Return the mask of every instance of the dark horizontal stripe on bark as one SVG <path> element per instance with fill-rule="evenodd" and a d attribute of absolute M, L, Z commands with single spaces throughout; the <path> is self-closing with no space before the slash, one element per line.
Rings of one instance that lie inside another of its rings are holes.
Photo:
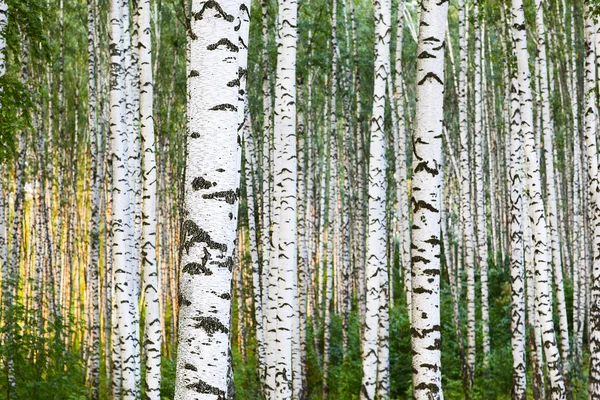
<path fill-rule="evenodd" d="M 226 13 L 222 8 L 219 3 L 213 0 L 208 0 L 203 6 L 201 10 L 194 15 L 195 19 L 199 20 L 203 19 L 204 13 L 209 8 L 216 10 L 217 13 L 228 22 L 233 22 L 234 18 L 232 15 Z"/>
<path fill-rule="evenodd" d="M 193 317 L 192 320 L 199 322 L 193 326 L 196 328 L 199 328 L 204 330 L 209 336 L 213 336 L 214 332 L 220 332 L 225 334 L 229 334 L 229 329 L 226 327 L 215 317 L 210 316 L 210 317 L 199 316 L 197 317 Z"/>

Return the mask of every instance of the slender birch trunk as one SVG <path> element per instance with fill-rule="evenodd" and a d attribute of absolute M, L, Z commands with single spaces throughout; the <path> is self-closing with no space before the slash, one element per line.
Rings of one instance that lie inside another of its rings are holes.
<path fill-rule="evenodd" d="M 581 164 L 582 156 L 579 119 L 580 113 L 577 86 L 577 67 L 575 45 L 575 3 L 571 11 L 572 15 L 570 37 L 573 50 L 571 54 L 570 79 L 571 115 L 573 136 L 573 226 L 571 234 L 573 246 L 573 326 L 573 346 L 574 364 L 579 369 L 582 353 L 584 320 L 580 311 L 585 309 L 585 292 L 581 289 L 585 288 L 585 256 L 583 256 L 584 247 L 583 242 L 585 236 L 584 231 L 584 223 L 582 193 L 582 169 Z"/>
<path fill-rule="evenodd" d="M 556 293 L 556 305 L 558 309 L 559 319 L 558 323 L 561 342 L 561 355 L 565 372 L 569 371 L 570 350 L 567 317 L 563 279 L 563 272 L 561 260 L 558 230 L 558 213 L 557 194 L 555 182 L 553 141 L 554 137 L 554 127 L 550 112 L 549 85 L 546 57 L 546 32 L 545 28 L 543 4 L 542 0 L 536 0 L 536 24 L 538 36 L 538 58 L 540 74 L 540 85 L 539 90 L 542 102 L 541 113 L 544 144 L 545 164 L 548 210 L 548 227 L 550 238 L 552 260 Z"/>
<path fill-rule="evenodd" d="M 128 192 L 128 133 L 126 129 L 125 106 L 125 73 L 122 62 L 123 40 L 123 14 L 119 0 L 112 0 L 110 4 L 109 19 L 110 23 L 109 34 L 111 50 L 110 121 L 112 142 L 111 147 L 113 187 L 112 222 L 114 279 L 113 283 L 114 293 L 113 299 L 116 315 L 117 336 L 113 338 L 113 345 L 116 340 L 119 344 L 117 348 L 113 347 L 113 351 L 119 349 L 120 365 L 114 367 L 120 369 L 121 385 L 122 389 L 120 393 L 124 399 L 136 399 L 138 395 L 136 376 L 135 353 L 136 330 L 134 325 L 139 320 L 132 312 L 131 302 L 135 301 L 131 283 L 135 281 L 135 272 L 130 263 L 131 244 L 129 232 L 131 228 L 130 207 Z"/>
<path fill-rule="evenodd" d="M 512 4 L 512 32 L 517 58 L 519 89 L 521 101 L 521 112 L 524 143 L 525 173 L 528 191 L 530 196 L 529 211 L 533 243 L 535 247 L 534 255 L 535 271 L 535 300 L 536 312 L 542 327 L 543 343 L 552 395 L 552 399 L 564 399 L 566 395 L 565 386 L 561 365 L 561 359 L 557 344 L 552 315 L 552 305 L 550 301 L 550 284 L 548 274 L 548 265 L 549 261 L 548 246 L 549 241 L 545 217 L 545 209 L 541 189 L 541 177 L 537 149 L 533 132 L 533 106 L 530 83 L 529 58 L 527 47 L 526 27 L 522 0 L 514 0 Z"/>
<path fill-rule="evenodd" d="M 375 50 L 373 110 L 370 129 L 369 191 L 368 192 L 368 231 L 366 261 L 366 289 L 365 322 L 363 327 L 362 348 L 362 363 L 363 373 L 360 396 L 360 400 L 371 400 L 375 399 L 378 381 L 379 353 L 378 349 L 379 311 L 381 304 L 382 289 L 388 276 L 382 273 L 387 270 L 386 266 L 387 258 L 386 213 L 386 182 L 385 178 L 386 162 L 385 154 L 386 150 L 384 124 L 386 96 L 386 84 L 389 71 L 385 69 L 389 59 L 389 45 L 391 33 L 390 27 L 391 21 L 391 2 L 387 0 L 374 0 L 375 28 Z"/>
<path fill-rule="evenodd" d="M 443 178 L 442 169 L 442 137 L 444 74 L 444 38 L 447 24 L 448 2 L 438 2 L 434 0 L 424 0 L 421 5 L 417 54 L 416 124 L 413 140 L 413 192 L 412 201 L 413 225 L 411 249 L 411 258 L 413 265 L 413 292 L 411 337 L 412 341 L 413 399 L 443 399 L 441 383 L 440 270 L 441 241 L 440 234 L 440 214 Z"/>
<path fill-rule="evenodd" d="M 6 55 L 5 54 L 7 41 L 5 36 L 6 32 L 6 28 L 8 24 L 8 6 L 5 1 L 6 0 L 1 0 L 0 3 L 0 77 L 4 76 L 6 69 L 6 62 L 5 64 Z M 2 105 L 0 103 L 0 108 Z"/>
<path fill-rule="evenodd" d="M 481 42 L 482 31 L 479 18 L 480 6 L 479 0 L 475 0 L 473 9 L 474 15 L 475 46 L 474 63 L 474 87 L 473 85 L 475 114 L 474 127 L 474 160 L 476 219 L 476 226 L 477 262 L 479 266 L 481 291 L 481 310 L 482 320 L 481 325 L 483 345 L 483 369 L 487 370 L 489 362 L 490 345 L 489 340 L 488 280 L 488 259 L 487 230 L 484 179 L 484 149 L 483 142 L 485 137 L 483 120 L 482 77 L 482 64 L 483 58 Z"/>
<path fill-rule="evenodd" d="M 593 261 L 590 278 L 589 305 L 589 342 L 590 360 L 588 396 L 590 400 L 600 397 L 600 199 L 598 177 L 599 170 L 598 163 L 597 127 L 598 117 L 595 88 L 596 84 L 596 63 L 594 51 L 594 27 L 589 3 L 585 2 L 585 69 L 584 92 L 585 96 L 584 107 L 584 144 L 586 151 L 587 164 L 588 210 Z"/>
<path fill-rule="evenodd" d="M 255 146 L 250 115 L 246 106 L 247 117 L 245 122 L 244 137 L 246 167 L 245 171 L 249 228 L 250 242 L 250 250 L 252 265 L 252 278 L 254 305 L 254 312 L 256 323 L 256 334 L 258 358 L 261 383 L 264 387 L 264 371 L 266 366 L 265 351 L 262 299 L 262 295 L 260 279 L 258 248 L 259 235 L 256 226 L 256 218 L 255 191 L 257 187 L 258 175 L 256 171 L 257 162 L 256 164 Z"/>
<path fill-rule="evenodd" d="M 337 139 L 337 109 L 338 57 L 337 22 L 337 0 L 332 0 L 331 15 L 331 40 L 332 56 L 330 86 L 329 131 L 327 139 L 329 143 L 329 173 L 327 223 L 327 263 L 324 269 L 326 273 L 325 290 L 323 350 L 323 399 L 327 400 L 329 391 L 328 381 L 329 375 L 330 343 L 331 314 L 334 284 L 334 260 L 336 272 L 338 268 L 338 258 L 334 256 L 334 244 L 337 244 L 337 224 L 339 219 L 337 213 L 338 152 Z"/>
<path fill-rule="evenodd" d="M 523 151 L 519 89 L 516 73 L 512 74 L 510 91 L 511 95 L 510 113 L 511 117 L 510 126 L 510 168 L 509 172 L 511 209 L 510 242 L 510 253 L 512 301 L 511 308 L 511 342 L 513 362 L 513 400 L 524 400 L 526 396 L 526 371 L 525 348 L 526 344 L 525 329 L 525 273 L 523 259 L 523 229 L 522 225 L 523 215 L 523 166 L 522 155 Z"/>
<path fill-rule="evenodd" d="M 89 383 L 92 388 L 92 400 L 99 400 L 100 372 L 100 331 L 99 286 L 100 226 L 100 216 L 99 212 L 101 183 L 101 172 L 103 160 L 102 137 L 98 129 L 97 118 L 97 84 L 96 45 L 95 4 L 94 0 L 88 0 L 88 70 L 89 74 L 88 81 L 88 125 L 90 141 L 91 177 L 92 192 L 91 197 L 91 210 L 90 251 L 88 282 L 90 289 L 91 303 L 89 324 L 90 328 L 91 353 L 90 366 L 90 379 Z"/>
<path fill-rule="evenodd" d="M 408 197 L 407 178 L 406 141 L 406 136 L 404 116 L 404 102 L 402 56 L 403 26 L 404 0 L 399 0 L 397 6 L 397 26 L 395 59 L 394 94 L 394 98 L 397 122 L 397 129 L 394 136 L 396 163 L 397 205 L 397 214 L 399 235 L 400 243 L 401 265 L 403 269 L 406 301 L 406 306 L 407 310 L 411 310 L 411 274 L 410 251 L 410 229 Z M 408 314 L 410 319 L 411 314 L 410 311 Z"/>
<path fill-rule="evenodd" d="M 156 229 L 157 225 L 156 210 L 157 183 L 156 174 L 155 143 L 153 108 L 154 86 L 152 71 L 152 47 L 150 29 L 150 0 L 140 0 L 138 12 L 139 68 L 139 109 L 140 131 L 143 151 L 142 180 L 142 193 L 141 234 L 142 238 L 141 255 L 143 274 L 143 287 L 145 306 L 145 338 L 144 342 L 146 359 L 145 387 L 147 400 L 160 400 L 161 372 L 161 352 L 162 342 L 161 315 L 159 303 L 161 288 L 156 256 Z"/>
<path fill-rule="evenodd" d="M 275 92 L 274 146 L 274 170 L 275 204 L 280 210 L 280 220 L 276 227 L 279 231 L 273 235 L 277 238 L 275 245 L 277 253 L 278 284 L 277 293 L 277 331 L 276 335 L 277 345 L 276 380 L 275 397 L 288 400 L 297 389 L 293 387 L 292 364 L 294 335 L 298 332 L 293 332 L 298 315 L 297 268 L 297 220 L 296 216 L 297 202 L 296 113 L 296 54 L 297 32 L 297 14 L 298 4 L 296 0 L 279 0 L 278 29 L 277 35 L 278 43 L 277 70 Z"/>
<path fill-rule="evenodd" d="M 464 268 L 466 272 L 467 286 L 467 361 L 469 368 L 469 384 L 473 385 L 476 352 L 475 339 L 475 275 L 474 230 L 471 203 L 471 190 L 469 146 L 469 139 L 467 109 L 467 12 L 464 0 L 459 0 L 459 34 L 460 56 L 459 81 L 459 95 L 458 99 L 460 136 L 460 149 L 461 183 L 460 187 L 461 207 L 461 220 L 463 240 Z"/>

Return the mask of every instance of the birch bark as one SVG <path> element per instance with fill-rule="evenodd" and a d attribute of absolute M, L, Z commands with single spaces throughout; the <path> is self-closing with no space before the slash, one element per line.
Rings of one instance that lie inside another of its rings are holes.
<path fill-rule="evenodd" d="M 160 400 L 161 372 L 161 352 L 162 342 L 161 315 L 159 301 L 161 288 L 156 256 L 156 229 L 157 225 L 156 206 L 157 187 L 154 122 L 153 107 L 154 89 L 152 59 L 152 48 L 150 18 L 150 0 L 140 0 L 138 12 L 139 68 L 139 106 L 140 110 L 139 119 L 143 152 L 142 177 L 142 189 L 141 234 L 142 238 L 141 255 L 143 274 L 143 287 L 145 306 L 145 338 L 144 342 L 146 359 L 145 390 L 147 400 Z"/>
<path fill-rule="evenodd" d="M 444 38 L 447 25 L 448 1 L 423 0 L 421 6 L 417 54 L 416 124 L 413 136 L 413 186 L 412 205 L 413 223 L 411 253 L 413 280 L 412 319 L 411 336 L 412 340 L 413 398 L 417 400 L 443 399 L 441 383 L 441 353 L 440 342 L 441 338 L 440 315 L 440 261 L 441 249 L 440 226 L 440 215 L 443 179 L 442 168 L 442 142 L 444 75 Z"/>
<path fill-rule="evenodd" d="M 237 226 L 239 191 L 240 151 L 241 142 L 238 132 L 238 102 L 239 79 L 238 71 L 239 37 L 236 20 L 241 2 L 237 0 L 206 1 L 193 1 L 191 26 L 188 32 L 189 53 L 188 76 L 188 122 L 184 209 L 184 220 L 181 228 L 182 248 L 179 306 L 179 342 L 175 396 L 175 400 L 202 399 L 220 399 L 229 397 L 228 379 L 230 343 L 232 275 Z M 221 139 L 215 141 L 215 134 Z"/>
<path fill-rule="evenodd" d="M 584 92 L 585 96 L 584 105 L 584 145 L 587 161 L 587 175 L 589 226 L 592 248 L 592 258 L 593 262 L 591 271 L 589 297 L 589 343 L 590 359 L 588 399 L 597 399 L 600 395 L 600 199 L 598 177 L 599 170 L 598 163 L 597 127 L 598 115 L 595 88 L 597 83 L 596 62 L 594 51 L 594 42 L 595 30 L 588 2 L 585 2 L 585 69 Z"/>
<path fill-rule="evenodd" d="M 374 400 L 377 388 L 379 358 L 378 345 L 379 315 L 382 280 L 388 277 L 383 275 L 381 271 L 387 271 L 385 265 L 387 261 L 386 214 L 386 188 L 385 171 L 386 171 L 384 118 L 385 114 L 387 72 L 386 65 L 389 59 L 389 51 L 391 15 L 391 2 L 387 0 L 374 0 L 375 29 L 375 51 L 373 109 L 370 130 L 370 147 L 368 201 L 368 231 L 366 261 L 366 287 L 365 322 L 363 327 L 362 348 L 362 363 L 363 373 L 360 396 L 361 400 Z"/>
<path fill-rule="evenodd" d="M 276 242 L 278 278 L 277 299 L 278 310 L 277 317 L 277 332 L 276 399 L 290 399 L 294 390 L 292 383 L 292 343 L 294 336 L 293 328 L 298 317 L 297 264 L 297 221 L 296 217 L 297 201 L 297 186 L 296 111 L 296 62 L 297 18 L 298 0 L 279 0 L 278 29 L 278 46 L 274 117 L 274 173 L 275 201 L 280 210 L 280 218 L 275 235 L 278 240 Z"/>
<path fill-rule="evenodd" d="M 467 361 L 469 368 L 469 384 L 473 384 L 476 351 L 475 340 L 475 275 L 474 230 L 471 203 L 471 182 L 470 175 L 469 138 L 467 108 L 467 30 L 467 12 L 464 0 L 459 0 L 459 35 L 460 57 L 459 80 L 459 95 L 458 102 L 459 110 L 460 150 L 461 182 L 460 186 L 461 206 L 461 220 L 464 249 L 464 268 L 466 272 L 467 286 Z"/>
<path fill-rule="evenodd" d="M 543 344 L 551 389 L 553 399 L 564 399 L 566 395 L 565 386 L 561 365 L 561 359 L 557 344 L 552 315 L 552 305 L 550 301 L 550 287 L 548 273 L 548 265 L 549 261 L 548 246 L 549 241 L 546 223 L 544 206 L 541 189 L 541 176 L 537 151 L 533 129 L 534 124 L 533 115 L 533 104 L 530 85 L 531 79 L 529 68 L 525 20 L 522 0 L 514 0 L 512 4 L 512 28 L 513 40 L 517 57 L 519 92 L 521 100 L 521 112 L 524 143 L 525 175 L 530 198 L 529 207 L 529 218 L 531 222 L 532 239 L 535 247 L 534 255 L 535 273 L 535 299 L 536 313 L 542 326 Z"/>

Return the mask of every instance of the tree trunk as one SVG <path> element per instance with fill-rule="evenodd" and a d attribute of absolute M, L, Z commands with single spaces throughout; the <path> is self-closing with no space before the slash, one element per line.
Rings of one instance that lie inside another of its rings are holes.
<path fill-rule="evenodd" d="M 442 133 L 444 78 L 444 38 L 447 24 L 448 2 L 438 2 L 434 0 L 423 0 L 421 6 L 417 55 L 416 123 L 413 138 L 413 190 L 412 200 L 413 226 L 411 248 L 411 256 L 413 272 L 412 325 L 411 329 L 413 382 L 413 398 L 417 400 L 424 399 L 442 399 L 441 374 L 440 271 L 441 242 L 440 233 L 440 215 L 443 179 L 442 168 Z"/>
<path fill-rule="evenodd" d="M 297 168 L 296 131 L 296 54 L 297 32 L 297 12 L 298 4 L 296 0 L 279 0 L 278 29 L 277 35 L 278 43 L 277 68 L 275 91 L 274 148 L 274 170 L 275 204 L 280 210 L 279 215 L 278 232 L 274 234 L 277 257 L 278 280 L 277 297 L 277 353 L 275 398 L 287 399 L 292 397 L 292 393 L 296 393 L 297 388 L 293 388 L 292 363 L 294 336 L 298 333 L 296 321 L 298 317 L 297 268 L 297 219 L 296 214 L 297 204 L 296 193 Z"/>
<path fill-rule="evenodd" d="M 561 368 L 561 359 L 557 344 L 552 317 L 552 305 L 550 301 L 550 286 L 548 274 L 548 265 L 549 261 L 548 246 L 549 241 L 545 217 L 545 209 L 541 189 L 541 176 L 539 166 L 539 162 L 533 129 L 534 124 L 533 115 L 533 105 L 530 84 L 531 79 L 529 68 L 525 20 L 522 0 L 514 0 L 512 4 L 512 25 L 513 39 L 517 56 L 519 89 L 521 101 L 521 112 L 524 143 L 525 173 L 530 200 L 529 207 L 529 217 L 531 222 L 532 238 L 535 248 L 534 254 L 535 274 L 535 300 L 536 312 L 542 327 L 543 341 L 552 395 L 552 399 L 564 399 L 566 395 L 564 379 Z"/>
<path fill-rule="evenodd" d="M 238 70 L 239 34 L 236 29 L 241 0 L 224 0 L 219 3 L 192 1 L 193 18 L 188 33 L 189 52 L 188 75 L 188 119 L 186 168 L 182 233 L 182 241 L 179 307 L 179 342 L 175 396 L 176 400 L 228 398 L 228 378 L 230 339 L 233 256 L 235 246 L 238 216 L 240 153 L 241 139 L 238 132 Z M 218 135 L 219 141 L 213 140 Z"/>
<path fill-rule="evenodd" d="M 365 322 L 363 326 L 362 349 L 362 363 L 363 373 L 360 396 L 360 400 L 374 400 L 378 386 L 378 370 L 380 361 L 378 347 L 379 318 L 382 290 L 386 286 L 387 274 L 386 260 L 387 252 L 386 216 L 386 181 L 385 177 L 386 165 L 386 146 L 384 126 L 386 95 L 386 84 L 389 71 L 385 70 L 389 59 L 389 45 L 391 33 L 391 2 L 387 0 L 374 0 L 375 31 L 375 51 L 373 109 L 370 130 L 370 143 L 368 211 L 368 231 L 366 261 L 366 287 Z"/>
<path fill-rule="evenodd" d="M 141 256 L 143 271 L 143 285 L 145 308 L 145 338 L 144 342 L 146 359 L 145 388 L 146 400 L 160 400 L 162 331 L 161 324 L 162 317 L 159 303 L 161 287 L 157 265 L 156 248 L 156 229 L 157 225 L 156 208 L 157 184 L 155 150 L 155 141 L 153 108 L 154 88 L 152 65 L 152 47 L 150 31 L 150 0 L 139 1 L 138 18 L 139 62 L 139 109 L 140 131 L 143 149 L 142 182 L 142 204 L 141 219 L 142 237 Z"/>
<path fill-rule="evenodd" d="M 461 220 L 464 248 L 462 252 L 465 256 L 463 261 L 467 282 L 467 361 L 469 368 L 469 385 L 473 385 L 476 352 L 475 339 L 475 277 L 474 230 L 471 203 L 471 184 L 470 173 L 471 167 L 469 153 L 469 138 L 467 108 L 467 25 L 467 12 L 464 0 L 459 0 L 459 33 L 460 55 L 459 84 L 459 96 L 458 100 L 459 112 L 460 140 L 460 153 L 461 183 L 460 187 L 461 207 Z"/>
<path fill-rule="evenodd" d="M 584 135 L 587 160 L 588 207 L 588 213 L 590 220 L 590 230 L 593 261 L 590 280 L 589 323 L 589 345 L 590 357 L 588 399 L 594 399 L 600 397 L 600 199 L 598 179 L 598 163 L 597 128 L 597 118 L 598 114 L 595 90 L 596 82 L 596 64 L 594 56 L 594 27 L 590 10 L 586 1 L 585 14 L 585 72 L 584 89 L 585 97 L 584 108 Z"/>
<path fill-rule="evenodd" d="M 513 73 L 510 90 L 510 113 L 511 117 L 510 126 L 510 163 L 509 180 L 511 184 L 510 190 L 511 210 L 510 238 L 510 266 L 512 295 L 511 316 L 511 337 L 513 364 L 513 383 L 512 400 L 526 400 L 526 371 L 525 348 L 526 343 L 525 330 L 525 277 L 523 259 L 523 228 L 522 224 L 523 216 L 523 166 L 522 155 L 523 149 L 522 138 L 521 117 L 518 80 L 514 71 Z"/>

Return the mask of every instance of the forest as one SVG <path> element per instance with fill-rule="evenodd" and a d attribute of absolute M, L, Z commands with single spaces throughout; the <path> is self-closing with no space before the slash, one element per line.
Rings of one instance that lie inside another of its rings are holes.
<path fill-rule="evenodd" d="M 505 399 L 600 400 L 600 0 L 0 0 L 0 400 L 64 400 L 382 400 Z"/>

